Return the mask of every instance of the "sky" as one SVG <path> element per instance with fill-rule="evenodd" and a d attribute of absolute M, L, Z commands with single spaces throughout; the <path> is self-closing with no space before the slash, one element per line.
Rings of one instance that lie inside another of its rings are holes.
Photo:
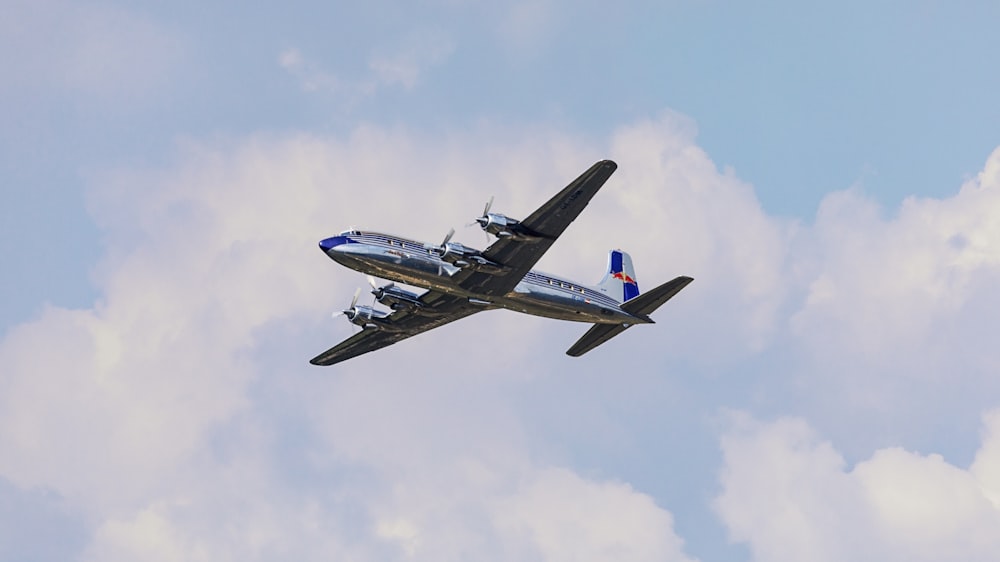
<path fill-rule="evenodd" d="M 726 2 L 707 0 L 626 3 L 441 1 L 283 4 L 7 1 L 0 28 L 0 431 L 0 560 L 623 560 L 678 561 L 1000 560 L 1000 314 L 1000 137 L 998 3 L 985 1 Z M 436 242 L 453 226 L 459 241 L 481 248 L 488 239 L 468 224 L 492 195 L 497 212 L 524 217 L 593 163 L 606 157 L 620 165 L 603 190 L 539 263 L 539 269 L 588 283 L 601 279 L 608 249 L 622 247 L 634 258 L 640 289 L 686 274 L 696 280 L 654 315 L 657 324 L 635 328 L 579 359 L 563 354 L 588 326 L 499 311 L 485 312 L 329 369 L 306 361 L 353 332 L 339 314 L 366 279 L 322 256 L 315 243 L 350 226 Z"/>

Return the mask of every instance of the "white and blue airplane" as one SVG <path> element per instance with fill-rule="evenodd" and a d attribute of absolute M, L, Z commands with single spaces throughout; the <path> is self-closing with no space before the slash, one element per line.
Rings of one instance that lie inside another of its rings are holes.
<path fill-rule="evenodd" d="M 448 232 L 441 244 L 425 244 L 395 236 L 352 229 L 319 242 L 320 249 L 335 262 L 368 275 L 375 300 L 392 310 L 386 311 L 358 304 L 359 289 L 344 315 L 363 330 L 310 360 L 313 365 L 330 365 L 373 351 L 478 312 L 500 308 L 550 318 L 594 324 L 566 353 L 573 357 L 582 355 L 634 325 L 654 323 L 649 315 L 694 279 L 683 275 L 640 295 L 630 255 L 620 250 L 611 250 L 606 276 L 594 287 L 531 270 L 534 265 L 590 201 L 618 166 L 608 159 L 594 165 L 521 222 L 491 211 L 492 197 L 476 221 L 484 231 L 498 238 L 482 252 L 451 240 L 455 229 Z M 420 294 L 395 286 L 396 282 L 426 289 Z M 380 288 L 372 276 L 392 281 Z"/>

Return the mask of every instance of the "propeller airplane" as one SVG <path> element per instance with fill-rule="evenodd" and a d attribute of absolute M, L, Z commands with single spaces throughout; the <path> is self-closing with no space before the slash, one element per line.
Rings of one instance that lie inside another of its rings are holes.
<path fill-rule="evenodd" d="M 493 196 L 473 223 L 497 239 L 482 251 L 451 241 L 456 231 L 450 229 L 440 244 L 424 244 L 401 237 L 352 229 L 319 241 L 319 247 L 330 259 L 367 275 L 374 299 L 371 306 L 359 305 L 360 288 L 343 314 L 362 330 L 312 359 L 313 365 L 331 365 L 367 353 L 484 310 L 505 309 L 555 319 L 592 323 L 592 327 L 566 352 L 571 356 L 580 356 L 634 325 L 654 323 L 649 315 L 694 280 L 682 275 L 643 294 L 639 291 L 631 256 L 622 250 L 610 250 L 606 276 L 595 287 L 581 284 L 531 269 L 617 169 L 615 162 L 605 160 L 598 162 L 522 221 L 492 212 Z M 424 289 L 420 294 L 396 286 L 396 282 Z M 387 312 L 375 308 L 375 301 L 391 309 Z M 380 287 L 374 276 L 391 281 Z"/>

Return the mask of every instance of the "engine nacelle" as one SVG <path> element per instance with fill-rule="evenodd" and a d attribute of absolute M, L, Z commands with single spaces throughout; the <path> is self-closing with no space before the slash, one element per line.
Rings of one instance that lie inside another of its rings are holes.
<path fill-rule="evenodd" d="M 355 305 L 349 309 L 342 311 L 351 323 L 360 326 L 365 329 L 381 328 L 379 321 L 385 318 L 386 314 L 371 307 L 362 305 Z"/>
<path fill-rule="evenodd" d="M 514 236 L 513 227 L 520 222 L 498 213 L 487 213 L 476 219 L 480 226 L 483 230 L 500 238 Z"/>
<path fill-rule="evenodd" d="M 469 264 L 468 259 L 481 253 L 477 250 L 466 246 L 460 243 L 454 242 L 448 242 L 441 247 L 437 253 L 442 260 L 457 266 L 462 267 Z"/>
<path fill-rule="evenodd" d="M 378 302 L 394 310 L 409 309 L 423 306 L 417 294 L 401 289 L 391 284 L 385 286 L 373 289 L 371 292 L 375 297 Z"/>
<path fill-rule="evenodd" d="M 539 237 L 521 225 L 520 221 L 511 218 L 499 213 L 487 213 L 482 216 L 476 218 L 477 222 L 484 231 L 497 237 L 502 239 L 507 238 L 511 238 L 519 240 L 530 241 Z"/>
<path fill-rule="evenodd" d="M 504 268 L 500 265 L 482 256 L 480 251 L 457 242 L 449 242 L 454 233 L 453 228 L 446 236 L 441 245 L 424 244 L 425 249 L 447 263 L 460 268 L 472 266 L 477 270 L 481 269 L 498 272 L 503 272 Z"/>

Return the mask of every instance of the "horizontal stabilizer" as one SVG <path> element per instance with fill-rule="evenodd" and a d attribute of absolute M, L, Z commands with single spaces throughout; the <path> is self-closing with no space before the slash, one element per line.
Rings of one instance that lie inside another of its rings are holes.
<path fill-rule="evenodd" d="M 634 298 L 622 304 L 621 309 L 631 314 L 642 317 L 646 317 L 675 295 L 686 286 L 694 279 L 686 276 L 680 276 L 676 278 Z"/>
<path fill-rule="evenodd" d="M 607 341 L 627 329 L 631 325 L 615 324 L 594 324 L 566 353 L 571 356 L 578 357 L 584 354 Z"/>
<path fill-rule="evenodd" d="M 653 321 L 647 316 L 657 309 L 690 283 L 694 279 L 686 276 L 680 276 L 648 292 L 631 299 L 621 305 L 622 310 L 639 317 L 648 322 Z M 566 353 L 571 356 L 578 357 L 604 343 L 632 326 L 631 324 L 594 324 Z"/>

